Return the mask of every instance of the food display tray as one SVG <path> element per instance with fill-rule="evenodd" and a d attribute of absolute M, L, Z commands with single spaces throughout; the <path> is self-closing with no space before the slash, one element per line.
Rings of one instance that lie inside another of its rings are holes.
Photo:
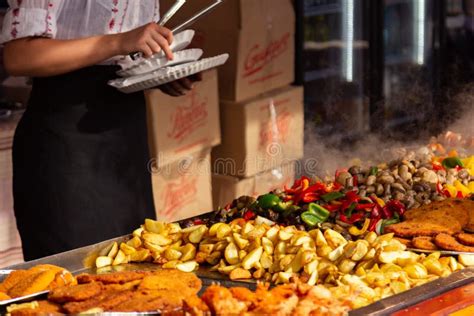
<path fill-rule="evenodd" d="M 148 270 L 156 270 L 161 268 L 157 265 L 152 263 L 136 263 L 100 268 L 98 269 L 94 267 L 95 259 L 104 248 L 115 242 L 119 243 L 128 241 L 133 235 L 127 235 L 81 248 L 4 268 L 0 274 L 0 282 L 5 278 L 8 272 L 19 269 L 28 269 L 34 266 L 42 264 L 51 264 L 60 266 L 70 271 L 76 275 L 82 273 L 98 274 L 119 271 Z M 393 296 L 383 299 L 365 307 L 354 310 L 348 314 L 352 316 L 373 315 L 390 315 L 395 312 L 399 311 L 454 289 L 474 282 L 474 268 L 468 268 L 453 273 L 449 276 L 445 278 L 441 278 Z M 231 281 L 228 277 L 217 272 L 209 271 L 209 268 L 201 267 L 195 272 L 202 282 L 202 289 L 200 294 L 209 286 L 217 283 L 226 287 L 245 287 L 254 290 L 257 284 L 256 280 L 240 281 Z M 22 298 L 22 301 L 32 300 L 45 297 L 45 294 L 28 298 Z M 130 315 L 152 315 L 147 313 L 130 313 Z M 0 306 L 0 314 L 5 306 Z"/>
<path fill-rule="evenodd" d="M 109 85 L 116 88 L 120 91 L 126 93 L 131 93 L 148 89 L 192 75 L 208 69 L 214 68 L 223 64 L 226 62 L 229 56 L 227 53 L 213 57 L 207 58 L 197 61 L 170 67 L 162 68 L 146 74 L 112 80 L 108 82 Z"/>
<path fill-rule="evenodd" d="M 422 249 L 410 248 L 405 249 L 408 251 L 414 251 L 412 252 L 431 254 L 429 253 L 434 253 L 436 252 L 441 254 L 442 255 L 451 255 L 449 256 L 464 254 L 473 255 L 474 253 L 474 252 L 463 252 L 447 250 L 430 250 Z"/>

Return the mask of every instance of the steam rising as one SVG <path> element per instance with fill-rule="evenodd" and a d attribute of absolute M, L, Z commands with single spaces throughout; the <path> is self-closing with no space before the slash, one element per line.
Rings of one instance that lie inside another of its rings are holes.
<path fill-rule="evenodd" d="M 387 135 L 378 135 L 369 133 L 358 141 L 350 143 L 344 143 L 340 135 L 336 134 L 330 137 L 318 135 L 313 126 L 307 126 L 305 130 L 305 156 L 304 160 L 313 159 L 317 161 L 316 170 L 297 170 L 297 175 L 304 175 L 324 177 L 334 175 L 335 170 L 342 168 L 347 168 L 355 164 L 363 166 L 375 165 L 381 162 L 386 162 L 401 157 L 411 150 L 416 151 L 432 142 L 437 141 L 456 148 L 462 147 L 466 150 L 466 154 L 473 154 L 474 150 L 474 83 L 461 88 L 455 95 L 448 96 L 449 101 L 441 117 L 435 117 L 429 112 L 430 121 L 426 121 L 426 128 L 419 134 L 405 135 L 402 141 L 390 139 Z M 448 131 L 458 133 L 457 137 L 445 137 Z M 412 109 L 414 114 L 417 109 Z"/>

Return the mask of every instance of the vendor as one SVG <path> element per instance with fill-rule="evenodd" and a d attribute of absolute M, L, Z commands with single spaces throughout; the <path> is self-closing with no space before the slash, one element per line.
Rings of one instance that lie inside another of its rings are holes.
<path fill-rule="evenodd" d="M 162 50 L 170 60 L 174 57 L 169 46 L 173 39 L 171 31 L 154 23 L 159 19 L 159 0 L 8 0 L 10 8 L 5 16 L 1 42 L 5 43 L 4 66 L 11 76 L 33 76 L 33 88 L 28 106 L 16 130 L 13 147 L 13 181 L 14 209 L 23 247 L 24 259 L 30 260 L 94 243 L 129 233 L 147 218 L 155 218 L 150 175 L 147 167 L 148 161 L 146 111 L 143 93 L 125 94 L 107 85 L 108 81 L 117 77 L 118 61 L 133 52 L 141 52 L 147 57 Z M 182 95 L 192 88 L 193 78 L 188 78 L 160 87 L 164 92 L 174 96 Z"/>

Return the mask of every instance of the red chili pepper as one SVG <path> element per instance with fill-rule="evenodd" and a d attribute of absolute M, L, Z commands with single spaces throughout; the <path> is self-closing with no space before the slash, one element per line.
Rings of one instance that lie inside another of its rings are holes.
<path fill-rule="evenodd" d="M 351 203 L 354 202 L 358 202 L 360 200 L 360 196 L 359 196 L 354 192 L 356 191 L 348 191 L 346 194 L 346 200 Z"/>
<path fill-rule="evenodd" d="M 372 210 L 371 213 L 371 218 L 381 218 L 381 208 L 377 203 Z"/>
<path fill-rule="evenodd" d="M 358 185 L 358 177 L 359 176 L 355 175 L 353 177 L 353 186 L 357 187 Z"/>
<path fill-rule="evenodd" d="M 317 200 L 319 196 L 316 193 L 310 192 L 303 194 L 301 199 L 304 203 L 308 203 L 313 202 Z"/>
<path fill-rule="evenodd" d="M 326 204 L 328 205 L 324 205 L 324 209 L 325 208 L 330 211 L 332 212 L 340 209 L 342 205 L 342 204 L 337 205 L 335 204 Z"/>
<path fill-rule="evenodd" d="M 376 226 L 378 222 L 381 218 L 379 217 L 375 217 L 377 218 L 371 218 L 371 221 L 369 225 L 368 231 L 373 231 L 371 232 L 375 231 Z"/>
<path fill-rule="evenodd" d="M 356 210 L 360 210 L 371 209 L 375 206 L 375 203 L 367 203 L 363 204 L 359 204 L 356 206 Z"/>
<path fill-rule="evenodd" d="M 350 224 L 354 224 L 354 223 L 359 221 L 365 217 L 363 213 L 360 213 L 352 214 L 352 216 L 348 219 L 346 215 L 342 213 L 341 213 L 339 218 L 342 222 Z"/>
<path fill-rule="evenodd" d="M 245 212 L 243 216 L 244 219 L 248 221 L 249 220 L 253 219 L 256 215 L 255 213 L 249 210 Z"/>
<path fill-rule="evenodd" d="M 396 212 L 399 216 L 403 215 L 406 210 L 406 208 L 404 204 L 397 200 L 391 200 L 387 202 L 385 207 L 386 207 L 391 210 L 392 214 Z"/>
<path fill-rule="evenodd" d="M 199 219 L 195 219 L 193 222 L 194 225 L 200 225 L 204 223 L 203 220 L 198 218 Z"/>
<path fill-rule="evenodd" d="M 443 188 L 442 184 L 438 181 L 436 187 L 438 193 L 442 193 L 443 192 Z"/>
<path fill-rule="evenodd" d="M 433 170 L 436 171 L 443 170 L 445 169 L 442 165 L 437 163 L 433 163 L 432 166 Z"/>
<path fill-rule="evenodd" d="M 387 219 L 392 218 L 393 216 L 393 212 L 387 205 L 383 207 L 381 212 L 382 218 Z"/>

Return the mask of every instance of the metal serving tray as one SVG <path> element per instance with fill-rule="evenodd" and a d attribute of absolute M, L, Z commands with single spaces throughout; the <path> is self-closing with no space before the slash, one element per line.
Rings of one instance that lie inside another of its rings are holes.
<path fill-rule="evenodd" d="M 88 246 L 47 257 L 7 267 L 2 269 L 0 275 L 0 282 L 4 279 L 9 271 L 20 269 L 27 269 L 40 264 L 53 264 L 66 268 L 74 274 L 87 273 L 98 274 L 117 271 L 134 270 L 156 270 L 161 268 L 157 265 L 152 263 L 135 263 L 106 267 L 98 269 L 94 267 L 95 259 L 98 255 L 100 251 L 114 242 L 124 242 L 131 238 L 131 235 L 127 235 Z M 414 288 L 408 291 L 383 299 L 365 307 L 351 311 L 350 316 L 375 315 L 389 315 L 395 312 L 417 304 L 421 302 L 444 293 L 451 290 L 474 282 L 474 268 L 470 268 L 455 272 L 446 278 L 442 278 Z M 231 287 L 240 286 L 255 289 L 256 285 L 256 280 L 244 281 L 234 281 L 230 280 L 225 276 L 217 272 L 213 272 L 204 267 L 200 267 L 196 273 L 203 283 L 203 292 L 209 285 L 218 283 L 226 287 Z M 33 301 L 34 297 L 28 299 Z"/>

